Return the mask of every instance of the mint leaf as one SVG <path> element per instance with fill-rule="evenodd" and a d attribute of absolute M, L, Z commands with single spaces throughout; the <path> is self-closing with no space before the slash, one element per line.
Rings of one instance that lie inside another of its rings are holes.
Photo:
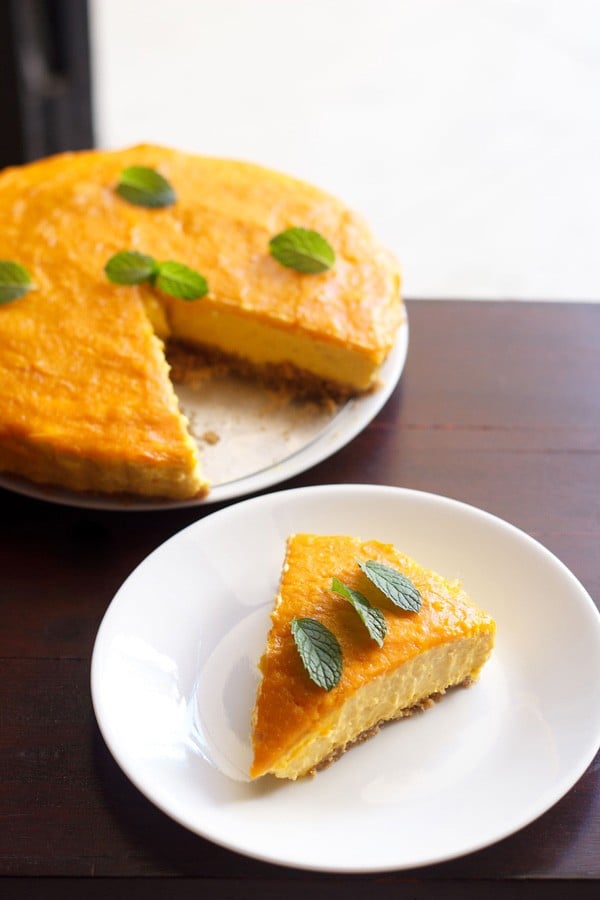
<path fill-rule="evenodd" d="M 315 274 L 321 273 L 331 268 L 335 261 L 335 255 L 333 249 L 324 237 L 315 231 L 297 227 L 285 230 L 271 239 L 269 245 L 271 255 L 281 264 L 286 267 L 292 268 L 302 273 Z"/>
<path fill-rule="evenodd" d="M 157 270 L 157 264 L 153 258 L 135 251 L 122 251 L 111 257 L 105 266 L 104 270 L 109 280 L 115 284 L 130 285 L 140 284 L 152 280 Z"/>
<path fill-rule="evenodd" d="M 174 204 L 176 200 L 176 195 L 172 187 L 167 180 L 154 169 L 141 166 L 132 166 L 122 170 L 116 189 L 117 194 L 130 203 L 150 208 L 160 208 L 169 206 Z"/>
<path fill-rule="evenodd" d="M 294 618 L 291 624 L 291 631 L 302 661 L 312 681 L 328 692 L 339 683 L 342 672 L 342 652 L 338 641 L 334 634 L 319 621 L 311 618 Z"/>
<path fill-rule="evenodd" d="M 208 292 L 208 285 L 206 279 L 197 272 L 182 264 L 172 261 L 167 261 L 159 264 L 154 284 L 157 289 L 171 296 L 189 301 L 201 298 Z"/>
<path fill-rule="evenodd" d="M 372 560 L 363 563 L 357 560 L 359 566 L 372 583 L 380 590 L 397 606 L 408 611 L 418 612 L 422 604 L 421 594 L 412 582 L 398 570 L 379 562 Z"/>
<path fill-rule="evenodd" d="M 134 251 L 121 251 L 113 256 L 106 264 L 104 271 L 111 282 L 126 285 L 135 285 L 149 282 L 165 294 L 186 300 L 195 300 L 205 295 L 209 291 L 206 279 L 200 274 L 184 265 L 173 261 L 158 263 L 153 257 Z"/>
<path fill-rule="evenodd" d="M 366 627 L 371 638 L 377 642 L 380 647 L 382 647 L 387 631 L 385 619 L 382 612 L 377 608 L 372 606 L 364 595 L 358 591 L 348 587 L 335 577 L 332 579 L 332 585 L 331 590 L 348 600 L 355 610 Z"/>
<path fill-rule="evenodd" d="M 0 260 L 0 304 L 9 303 L 25 295 L 34 286 L 29 272 L 21 265 L 13 261 L 4 260 Z"/>

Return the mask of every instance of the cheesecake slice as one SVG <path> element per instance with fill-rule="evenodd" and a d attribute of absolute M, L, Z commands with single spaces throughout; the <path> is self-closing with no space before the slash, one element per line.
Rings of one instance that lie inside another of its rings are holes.
<path fill-rule="evenodd" d="M 162 341 L 228 360 L 233 367 L 278 384 L 289 383 L 300 392 L 327 392 L 338 398 L 371 390 L 377 385 L 379 368 L 391 349 L 404 315 L 397 264 L 373 237 L 364 222 L 340 201 L 305 183 L 252 164 L 201 157 L 157 146 L 145 145 L 118 151 L 97 151 L 63 154 L 0 173 L 0 260 L 16 262 L 27 269 L 36 287 L 24 297 L 0 305 L 0 380 L 4 396 L 0 408 L 0 470 L 80 491 L 119 492 L 184 499 L 204 494 L 208 486 L 170 381 Z M 161 294 L 148 283 L 124 286 L 109 283 L 103 270 L 108 260 L 119 251 L 138 251 L 160 261 L 177 261 L 202 274 L 209 284 L 209 294 L 194 303 Z M 320 232 L 334 248 L 335 264 L 330 270 L 314 276 L 284 267 L 269 254 L 269 239 L 293 226 Z M 163 208 L 148 208 L 130 203 L 115 191 L 123 170 L 135 166 L 154 169 L 167 179 L 175 192 L 175 202 Z"/>
<path fill-rule="evenodd" d="M 253 779 L 266 774 L 293 780 L 318 770 L 338 758 L 345 750 L 375 733 L 383 722 L 402 717 L 427 706 L 452 686 L 472 684 L 492 651 L 496 628 L 493 619 L 472 603 L 459 582 L 446 580 L 387 544 L 346 536 L 298 534 L 289 537 L 279 590 L 271 616 L 272 624 L 260 665 L 261 677 L 252 719 L 253 760 L 250 772 Z M 327 627 L 338 640 L 344 668 L 336 686 L 328 690 L 313 681 L 303 663 L 291 631 L 292 619 L 310 618 Z M 357 562 L 377 561 L 403 574 L 420 592 L 422 603 L 418 613 L 398 608 L 364 574 Z M 373 639 L 349 601 L 331 590 L 333 577 L 363 596 L 383 613 L 387 632 L 381 646 Z"/>
<path fill-rule="evenodd" d="M 3 389 L 0 417 L 0 469 L 21 475 L 35 482 L 59 485 L 73 490 L 133 494 L 181 499 L 206 493 L 208 485 L 201 473 L 197 447 L 189 435 L 185 418 L 181 415 L 160 340 L 155 335 L 142 305 L 122 287 L 116 297 L 112 285 L 98 285 L 91 303 L 85 277 L 55 269 L 47 262 L 35 274 L 40 281 L 44 278 L 43 301 L 33 292 L 0 311 L 0 377 Z M 45 281 L 55 275 L 60 286 L 57 290 Z M 71 293 L 69 303 L 64 302 L 65 288 Z"/>

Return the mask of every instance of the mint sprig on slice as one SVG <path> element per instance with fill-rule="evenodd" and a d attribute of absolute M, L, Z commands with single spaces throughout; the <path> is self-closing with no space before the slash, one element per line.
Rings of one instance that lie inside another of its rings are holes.
<path fill-rule="evenodd" d="M 316 619 L 304 617 L 299 618 L 295 617 L 291 623 L 291 631 L 303 664 L 311 680 L 320 687 L 329 692 L 339 683 L 342 673 L 342 654 L 340 645 L 334 634 L 324 625 Z"/>
<path fill-rule="evenodd" d="M 409 579 L 396 569 L 374 560 L 363 562 L 357 560 L 358 565 L 371 582 L 395 605 L 406 611 L 418 612 L 422 604 L 422 597 L 415 585 Z"/>
<path fill-rule="evenodd" d="M 135 251 L 121 251 L 109 259 L 105 266 L 104 271 L 111 282 L 124 285 L 139 285 L 147 282 L 165 294 L 188 301 L 192 301 L 205 296 L 209 289 L 206 279 L 198 272 L 180 263 L 172 261 L 158 262 L 152 257 Z"/>
<path fill-rule="evenodd" d="M 372 606 L 365 596 L 362 593 L 347 586 L 336 577 L 332 579 L 331 590 L 346 599 L 354 608 L 367 629 L 371 638 L 376 641 L 380 648 L 382 647 L 387 631 L 386 622 L 382 612 L 377 608 Z"/>
<path fill-rule="evenodd" d="M 305 274 L 319 274 L 331 268 L 335 261 L 335 253 L 326 239 L 319 232 L 299 227 L 294 227 L 279 233 L 270 240 L 269 245 L 271 256 L 284 266 Z"/>
<path fill-rule="evenodd" d="M 176 194 L 169 182 L 158 172 L 152 168 L 141 166 L 131 166 L 121 172 L 118 183 L 115 189 L 117 194 L 132 204 L 149 208 L 163 208 L 173 205 L 176 201 Z"/>
<path fill-rule="evenodd" d="M 34 286 L 30 274 L 25 267 L 14 261 L 4 260 L 0 260 L 0 304 L 6 304 L 22 297 L 30 291 Z"/>

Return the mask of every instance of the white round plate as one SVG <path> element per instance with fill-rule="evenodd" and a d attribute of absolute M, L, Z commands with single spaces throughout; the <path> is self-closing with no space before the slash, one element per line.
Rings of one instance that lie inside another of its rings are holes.
<path fill-rule="evenodd" d="M 0 487 L 35 498 L 64 505 L 105 510 L 138 511 L 200 506 L 242 497 L 269 488 L 301 473 L 332 455 L 356 437 L 380 411 L 399 381 L 407 356 L 409 337 L 408 319 L 404 320 L 393 349 L 380 371 L 381 385 L 375 392 L 348 401 L 332 411 L 312 403 L 288 404 L 258 384 L 227 376 L 203 383 L 197 390 L 175 385 L 182 409 L 190 421 L 192 433 L 198 440 L 204 472 L 213 485 L 205 498 L 180 501 L 81 493 L 46 485 L 39 485 L 16 475 L 0 472 Z M 220 437 L 215 445 L 201 438 L 208 431 Z"/>
<path fill-rule="evenodd" d="M 399 869 L 443 861 L 494 843 L 532 821 L 563 796 L 591 763 L 600 742 L 600 616 L 585 589 L 558 559 L 525 533 L 490 514 L 451 499 L 401 488 L 361 485 L 335 485 L 279 492 L 241 502 L 196 522 L 159 547 L 128 578 L 109 607 L 96 639 L 91 672 L 92 698 L 100 729 L 112 754 L 133 783 L 165 813 L 199 835 L 251 857 L 302 868 L 336 872 L 364 872 Z M 497 645 L 475 686 L 451 692 L 424 713 L 391 725 L 312 778 L 287 783 L 269 777 L 248 781 L 250 719 L 258 679 L 256 664 L 264 646 L 288 534 L 302 532 L 351 534 L 391 542 L 429 568 L 462 581 L 474 600 L 497 619 Z"/>

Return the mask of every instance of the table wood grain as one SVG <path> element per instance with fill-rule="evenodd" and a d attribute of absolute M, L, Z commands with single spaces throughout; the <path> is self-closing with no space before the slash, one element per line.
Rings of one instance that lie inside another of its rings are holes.
<path fill-rule="evenodd" d="M 90 661 L 96 630 L 113 595 L 131 570 L 164 540 L 216 507 L 141 513 L 93 511 L 57 506 L 0 490 L 0 826 L 0 894 L 6 897 L 218 897 L 395 897 L 557 897 L 569 889 L 575 897 L 597 896 L 600 873 L 600 761 L 598 757 L 572 790 L 540 819 L 498 844 L 456 860 L 417 870 L 369 876 L 333 876 L 297 871 L 247 859 L 193 835 L 162 814 L 129 783 L 106 749 L 93 716 L 89 689 Z M 373 423 L 344 450 L 281 487 L 339 482 L 399 485 L 444 494 L 486 509 L 530 533 L 561 558 L 598 602 L 600 591 L 600 304 L 418 301 L 409 303 L 410 345 L 406 367 L 397 389 Z"/>

